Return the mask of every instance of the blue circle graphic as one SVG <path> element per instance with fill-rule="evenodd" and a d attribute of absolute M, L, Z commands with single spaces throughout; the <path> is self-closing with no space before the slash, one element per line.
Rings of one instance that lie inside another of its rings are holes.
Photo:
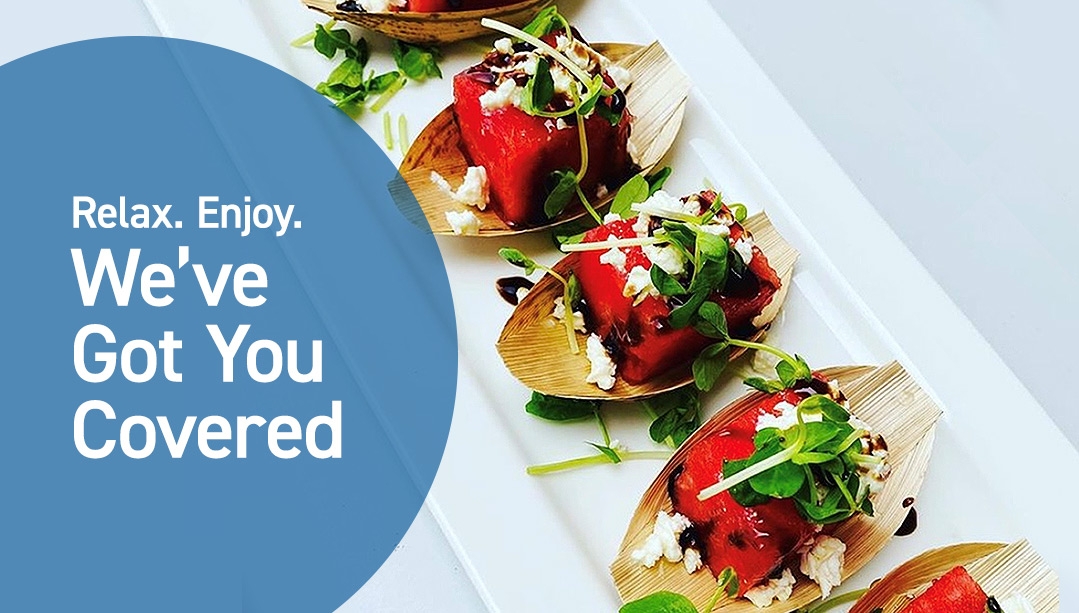
<path fill-rule="evenodd" d="M 441 255 L 429 230 L 402 212 L 417 209 L 409 194 L 387 188 L 401 182 L 391 162 L 359 127 L 308 87 L 268 65 L 223 49 L 186 41 L 155 38 L 113 38 L 55 47 L 0 67 L 0 189 L 4 327 L 0 375 L 4 438 L 0 467 L 0 611 L 330 612 L 375 573 L 414 520 L 436 473 L 449 432 L 457 381 L 457 341 L 452 301 Z"/>

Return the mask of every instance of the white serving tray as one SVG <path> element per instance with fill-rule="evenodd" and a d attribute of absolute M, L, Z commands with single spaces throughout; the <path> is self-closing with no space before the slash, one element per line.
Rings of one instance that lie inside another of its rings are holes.
<path fill-rule="evenodd" d="M 646 43 L 659 38 L 695 83 L 682 134 L 668 161 L 676 170 L 666 189 L 676 194 L 698 190 L 707 176 L 728 198 L 767 212 L 784 235 L 802 254 L 787 303 L 770 341 L 805 355 L 816 366 L 901 360 L 945 407 L 930 471 L 918 503 L 920 526 L 913 536 L 898 539 L 843 588 L 862 587 L 906 559 L 930 547 L 968 540 L 1030 540 L 1061 574 L 1065 603 L 1076 590 L 1066 578 L 1079 576 L 1079 535 L 1068 523 L 1075 495 L 1066 492 L 1079 468 L 1079 456 L 1010 371 L 866 201 L 787 104 L 706 0 L 652 3 L 623 0 L 575 0 L 559 3 L 590 40 Z M 454 295 L 459 330 L 461 369 L 456 409 L 447 450 L 428 503 L 490 610 L 508 612 L 616 611 L 620 603 L 607 571 L 637 501 L 661 464 L 633 462 L 540 478 L 525 476 L 526 465 L 589 454 L 583 441 L 599 437 L 593 424 L 556 425 L 538 421 L 522 411 L 528 392 L 504 369 L 493 345 L 511 308 L 495 295 L 494 280 L 516 272 L 497 258 L 496 248 L 509 243 L 552 263 L 558 256 L 545 233 L 511 239 L 439 239 Z M 269 62 L 314 86 L 333 66 L 309 49 L 291 49 L 287 43 L 323 18 L 290 0 L 249 5 L 240 0 L 144 0 L 163 34 L 217 44 Z M 474 42 L 448 47 L 442 67 L 448 79 L 405 88 L 386 108 L 395 115 L 406 114 L 413 137 L 450 99 L 449 76 L 473 62 L 481 50 Z M 640 410 L 628 405 L 605 411 L 614 436 L 635 449 L 652 448 Z M 743 391 L 734 380 L 706 398 L 708 415 Z M 382 114 L 367 114 L 360 123 L 382 143 Z M 392 68 L 383 42 L 373 35 L 376 69 Z"/>

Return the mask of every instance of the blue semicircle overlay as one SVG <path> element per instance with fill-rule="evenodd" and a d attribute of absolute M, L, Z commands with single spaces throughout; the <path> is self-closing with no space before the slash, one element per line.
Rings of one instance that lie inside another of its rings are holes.
<path fill-rule="evenodd" d="M 442 456 L 452 415 L 458 369 L 455 318 L 445 268 L 431 232 L 409 220 L 387 190 L 399 178 L 393 164 L 361 128 L 304 84 L 250 57 L 203 44 L 162 38 L 111 38 L 60 46 L 0 66 L 0 251 L 3 261 L 2 420 L 0 530 L 0 611 L 331 612 L 369 580 L 404 535 L 426 497 Z"/>

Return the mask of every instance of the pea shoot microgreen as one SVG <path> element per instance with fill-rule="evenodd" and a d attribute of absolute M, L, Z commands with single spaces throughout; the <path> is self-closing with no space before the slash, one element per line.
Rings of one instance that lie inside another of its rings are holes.
<path fill-rule="evenodd" d="M 602 443 L 589 441 L 585 443 L 600 453 L 597 454 L 548 464 L 527 467 L 527 473 L 534 476 L 543 475 L 590 466 L 606 464 L 616 464 L 633 460 L 667 460 L 670 456 L 669 452 L 651 451 L 629 451 L 612 439 L 600 409 L 600 401 L 568 399 L 545 395 L 534 391 L 526 407 L 526 411 L 534 416 L 551 421 L 561 422 L 578 421 L 590 418 L 594 418 L 600 431 Z"/>
<path fill-rule="evenodd" d="M 370 108 L 373 112 L 380 112 L 393 96 L 403 88 L 409 80 L 421 81 L 442 76 L 438 63 L 440 55 L 436 48 L 395 41 L 392 53 L 398 69 L 377 75 L 366 68 L 370 59 L 370 51 L 366 39 L 361 36 L 353 37 L 348 29 L 335 27 L 338 22 L 331 20 L 324 24 L 316 24 L 313 31 L 292 41 L 292 46 L 301 47 L 310 43 L 317 52 L 331 60 L 343 51 L 344 58 L 331 72 L 327 78 L 315 87 L 316 91 L 333 101 L 336 106 L 353 118 L 358 117 L 367 106 L 367 102 L 373 98 Z"/>
<path fill-rule="evenodd" d="M 550 275 L 563 285 L 563 302 L 566 312 L 563 320 L 567 333 L 567 338 L 571 352 L 575 354 L 579 353 L 580 349 L 574 325 L 573 311 L 578 307 L 581 299 L 580 287 L 575 275 L 571 274 L 567 277 L 562 275 L 551 268 L 538 263 L 519 250 L 511 248 L 501 248 L 498 253 L 507 262 L 524 270 L 526 276 L 530 276 L 537 270 L 541 270 Z"/>
<path fill-rule="evenodd" d="M 612 202 L 610 212 L 617 214 L 624 219 L 632 218 L 636 214 L 630 209 L 634 205 L 643 202 L 660 190 L 673 171 L 670 167 L 665 167 L 654 173 L 646 176 L 636 175 L 620 187 Z M 559 226 L 552 235 L 556 245 L 579 244 L 583 239 L 585 233 L 597 225 L 595 218 L 586 218 L 566 223 Z"/>

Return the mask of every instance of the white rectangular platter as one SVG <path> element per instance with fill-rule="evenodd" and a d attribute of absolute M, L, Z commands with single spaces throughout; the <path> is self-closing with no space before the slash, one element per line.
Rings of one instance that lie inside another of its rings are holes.
<path fill-rule="evenodd" d="M 647 3 L 624 0 L 572 0 L 559 4 L 589 40 L 646 43 L 658 38 L 695 83 L 681 137 L 667 160 L 675 172 L 666 189 L 677 194 L 699 190 L 706 178 L 723 191 L 725 198 L 767 212 L 780 231 L 802 254 L 787 304 L 770 338 L 774 344 L 804 354 L 814 366 L 902 361 L 945 409 L 928 478 L 917 504 L 921 525 L 912 536 L 896 539 L 878 558 L 843 587 L 862 587 L 904 560 L 928 548 L 959 541 L 1029 539 L 1061 574 L 1065 603 L 1077 592 L 1067 578 L 1079 576 L 1079 533 L 1070 526 L 1079 456 L 1024 388 L 843 174 L 705 0 Z M 589 454 L 584 442 L 599 437 L 592 423 L 561 425 L 540 422 L 522 410 L 529 392 L 508 374 L 495 350 L 495 341 L 512 308 L 497 297 L 493 281 L 515 272 L 495 255 L 499 246 L 513 245 L 550 263 L 558 257 L 546 233 L 510 239 L 439 239 L 454 295 L 460 341 L 461 369 L 455 416 L 446 454 L 428 503 L 490 610 L 510 612 L 616 611 L 620 603 L 607 570 L 639 497 L 661 466 L 658 462 L 633 462 L 538 478 L 525 475 L 525 466 Z M 293 49 L 287 43 L 323 19 L 292 0 L 246 3 L 241 0 L 145 1 L 163 34 L 221 45 L 267 61 L 312 85 L 325 78 L 333 65 L 309 49 Z M 450 101 L 449 76 L 475 61 L 483 49 L 474 42 L 445 48 L 444 79 L 406 87 L 386 109 L 407 116 L 412 135 Z M 646 420 L 638 408 L 628 404 L 605 409 L 614 436 L 634 449 L 650 449 Z M 735 376 L 706 398 L 706 417 L 743 391 Z M 375 69 L 390 68 L 387 42 L 371 35 Z M 382 114 L 370 113 L 359 120 L 377 142 L 382 142 Z"/>

